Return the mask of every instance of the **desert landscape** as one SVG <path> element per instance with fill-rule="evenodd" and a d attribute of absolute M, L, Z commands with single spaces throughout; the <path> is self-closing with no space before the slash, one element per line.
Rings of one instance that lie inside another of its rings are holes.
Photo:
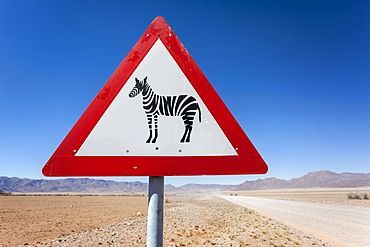
<path fill-rule="evenodd" d="M 368 215 L 370 208 L 370 187 L 356 187 L 354 183 L 368 185 L 368 174 L 334 173 L 326 171 L 320 171 L 287 181 L 271 178 L 243 183 L 237 186 L 190 184 L 179 187 L 166 185 L 164 221 L 164 246 L 335 246 L 348 246 L 348 244 L 341 245 L 331 239 L 286 222 L 278 217 L 272 217 L 256 208 L 238 205 L 232 202 L 234 198 L 238 200 L 245 196 L 249 197 L 299 202 L 314 202 L 321 208 L 323 204 L 343 207 L 352 206 Z M 0 247 L 21 246 L 145 246 L 146 240 L 147 192 L 147 184 L 138 182 L 130 183 L 88 179 L 37 180 L 0 177 L 0 189 L 7 191 L 0 193 Z M 350 188 L 341 188 L 342 184 L 351 184 Z M 319 184 L 319 187 L 309 188 L 309 184 Z M 337 188 L 323 187 L 335 184 Z"/>
<path fill-rule="evenodd" d="M 0 197 L 0 247 L 11 246 L 145 246 L 146 238 L 146 224 L 147 196 L 119 196 L 53 195 L 14 195 Z M 234 204 L 216 196 L 206 195 L 189 196 L 191 192 L 186 195 L 167 195 L 165 199 L 164 234 L 164 246 L 332 246 L 331 243 L 325 242 L 310 235 L 283 224 L 247 208 Z M 230 191 L 223 194 L 263 196 L 291 200 L 308 200 L 328 203 L 353 204 L 369 207 L 369 200 L 348 200 L 346 195 L 350 192 L 359 192 L 357 188 L 328 190 L 317 189 L 303 190 L 279 190 L 239 192 Z M 368 189 L 363 187 L 361 191 Z"/>

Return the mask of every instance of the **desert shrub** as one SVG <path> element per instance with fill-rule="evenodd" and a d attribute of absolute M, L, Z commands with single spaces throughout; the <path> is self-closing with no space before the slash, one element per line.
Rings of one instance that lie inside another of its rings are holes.
<path fill-rule="evenodd" d="M 348 199 L 361 199 L 361 196 L 358 194 L 354 193 L 350 193 L 347 195 Z"/>
<path fill-rule="evenodd" d="M 369 200 L 370 195 L 368 193 L 364 193 L 363 196 L 364 201 L 365 200 Z"/>
<path fill-rule="evenodd" d="M 348 194 L 347 195 L 348 199 L 352 199 L 363 200 L 361 199 L 365 200 L 369 200 L 370 198 L 370 194 L 368 193 L 359 194 L 357 193 L 350 193 Z"/>

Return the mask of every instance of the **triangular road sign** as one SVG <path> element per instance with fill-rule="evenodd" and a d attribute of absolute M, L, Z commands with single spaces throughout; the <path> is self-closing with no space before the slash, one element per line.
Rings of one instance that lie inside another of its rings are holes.
<path fill-rule="evenodd" d="M 165 176 L 210 175 L 262 174 L 267 172 L 267 165 L 257 151 L 178 38 L 162 17 L 157 17 L 153 22 L 110 78 L 71 130 L 43 168 L 43 175 L 48 176 Z"/>

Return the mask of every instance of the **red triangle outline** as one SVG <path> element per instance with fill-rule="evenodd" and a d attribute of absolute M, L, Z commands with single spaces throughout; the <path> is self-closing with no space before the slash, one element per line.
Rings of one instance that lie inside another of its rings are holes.
<path fill-rule="evenodd" d="M 268 168 L 265 162 L 221 99 L 183 45 L 167 23 L 162 17 L 156 17 L 132 49 L 118 67 L 79 119 L 56 150 L 43 168 L 42 173 L 46 176 L 175 176 L 198 175 L 226 175 L 249 174 L 265 174 Z M 159 39 L 160 39 L 194 88 L 232 145 L 236 149 L 238 155 L 228 156 L 75 156 L 76 153 L 109 106 L 154 44 Z"/>

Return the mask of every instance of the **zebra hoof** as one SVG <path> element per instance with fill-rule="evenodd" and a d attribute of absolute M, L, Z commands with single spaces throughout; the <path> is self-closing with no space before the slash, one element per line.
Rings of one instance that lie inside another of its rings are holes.
<path fill-rule="evenodd" d="M 190 143 L 190 138 L 185 139 L 187 140 L 183 139 L 182 140 L 181 138 L 180 143 Z"/>

